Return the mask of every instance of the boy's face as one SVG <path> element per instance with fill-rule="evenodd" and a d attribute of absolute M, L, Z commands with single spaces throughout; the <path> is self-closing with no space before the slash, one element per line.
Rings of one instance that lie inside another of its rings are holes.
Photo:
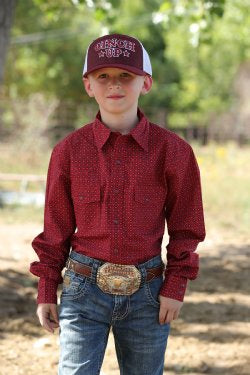
<path fill-rule="evenodd" d="M 88 75 L 83 81 L 86 91 L 90 97 L 94 97 L 99 105 L 101 111 L 107 112 L 111 114 L 117 114 L 126 113 L 137 108 L 139 96 L 147 93 L 151 89 L 152 83 L 152 79 L 149 75 L 140 76 L 122 69 L 109 67 L 110 68 L 103 68 L 96 70 Z"/>

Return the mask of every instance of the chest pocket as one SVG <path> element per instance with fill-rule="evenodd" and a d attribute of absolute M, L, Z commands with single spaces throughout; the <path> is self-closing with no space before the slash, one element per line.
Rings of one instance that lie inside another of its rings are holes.
<path fill-rule="evenodd" d="M 163 187 L 159 186 L 151 185 L 142 185 L 140 186 L 135 186 L 133 201 L 132 214 L 132 221 L 134 228 L 141 230 L 150 230 L 154 228 L 159 224 L 159 220 L 164 218 L 164 205 L 166 193 Z"/>
<path fill-rule="evenodd" d="M 100 185 L 94 185 L 82 188 L 75 192 L 74 197 L 73 196 L 76 217 L 77 223 L 84 226 L 84 230 L 88 230 L 90 228 L 98 227 L 100 223 L 101 201 L 101 192 Z"/>

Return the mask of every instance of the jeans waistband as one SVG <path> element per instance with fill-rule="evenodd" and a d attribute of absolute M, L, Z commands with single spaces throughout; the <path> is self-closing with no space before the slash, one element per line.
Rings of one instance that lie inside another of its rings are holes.
<path fill-rule="evenodd" d="M 72 249 L 69 255 L 69 258 L 76 261 L 87 265 L 92 266 L 91 282 L 94 283 L 96 282 L 97 271 L 100 266 L 105 263 L 107 262 L 102 260 L 101 260 L 84 255 L 77 252 L 73 250 Z M 142 277 L 141 282 L 141 286 L 145 283 L 146 279 L 147 271 L 146 272 L 147 269 L 161 266 L 164 266 L 162 259 L 160 254 L 156 256 L 151 258 L 145 262 L 134 265 L 140 270 Z"/>

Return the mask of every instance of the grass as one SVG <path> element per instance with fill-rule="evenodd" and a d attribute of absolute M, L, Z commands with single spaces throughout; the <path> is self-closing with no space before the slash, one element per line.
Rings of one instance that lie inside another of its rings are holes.
<path fill-rule="evenodd" d="M 32 148 L 27 150 L 18 145 L 12 144 L 0 144 L 0 173 L 13 173 L 42 174 L 46 173 L 50 155 L 50 150 L 44 151 L 40 151 L 38 147 L 37 148 L 35 143 Z"/>
<path fill-rule="evenodd" d="M 250 209 L 250 196 L 249 192 L 250 180 L 250 146 L 241 148 L 233 143 L 229 143 L 222 145 L 212 143 L 205 147 L 194 143 L 192 145 L 195 152 L 201 173 L 204 209 L 207 233 L 223 233 L 236 238 L 240 237 L 249 238 Z M 0 162 L 1 168 L 0 172 L 11 173 L 25 173 L 46 174 L 50 153 L 50 151 L 40 153 L 37 151 L 34 153 L 20 153 L 17 160 L 15 147 L 6 147 L 0 145 Z M 43 222 L 43 209 L 31 207 L 14 206 L 0 208 L 0 222 L 16 223 L 19 222 Z M 32 191 L 37 187 L 31 186 Z"/>
<path fill-rule="evenodd" d="M 32 223 L 36 223 L 42 225 L 43 223 L 43 211 L 44 211 L 42 207 L 25 206 L 17 205 L 12 205 L 8 206 L 0 207 L 0 224 L 15 224 Z"/>
<path fill-rule="evenodd" d="M 0 144 L 0 173 L 17 174 L 29 174 L 46 175 L 51 151 L 50 150 L 42 151 L 34 143 L 32 149 L 26 150 L 18 144 Z M 21 183 L 18 181 L 0 181 L 0 190 L 19 191 L 21 187 Z M 37 182 L 29 182 L 26 190 L 33 191 L 37 191 L 41 190 L 45 188 L 44 184 Z"/>
<path fill-rule="evenodd" d="M 250 180 L 250 167 L 249 163 L 250 157 L 250 147 L 241 148 L 232 143 L 223 145 L 211 144 L 205 147 L 201 147 L 197 145 L 192 145 L 196 154 L 201 173 L 204 207 L 206 224 L 208 231 L 218 231 L 227 232 L 228 236 L 240 236 L 249 237 L 250 207 L 250 196 L 249 192 Z"/>

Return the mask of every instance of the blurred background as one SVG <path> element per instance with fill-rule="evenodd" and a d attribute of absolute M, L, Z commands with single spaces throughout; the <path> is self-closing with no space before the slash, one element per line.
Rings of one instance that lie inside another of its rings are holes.
<path fill-rule="evenodd" d="M 35 315 L 37 279 L 28 273 L 29 263 L 37 258 L 30 244 L 33 238 L 43 230 L 44 193 L 48 163 L 52 147 L 68 133 L 92 120 L 97 111 L 97 105 L 85 94 L 81 78 L 86 47 L 97 37 L 114 32 L 129 34 L 141 40 L 151 57 L 154 83 L 151 93 L 140 99 L 140 108 L 154 122 L 177 133 L 192 145 L 200 166 L 207 233 L 206 241 L 198 246 L 201 267 L 199 278 L 189 284 L 179 319 L 173 322 L 165 363 L 165 374 L 199 374 L 250 375 L 249 347 L 250 341 L 250 285 L 249 280 L 250 224 L 250 0 L 244 0 L 59 0 L 1 0 L 0 5 L 0 255 L 0 289 L 1 297 L 0 316 L 0 374 L 55 374 L 58 360 L 58 334 L 51 335 L 40 327 Z M 119 374 L 112 334 L 110 336 L 101 375 Z M 162 248 L 164 257 L 168 237 L 166 229 Z"/>

